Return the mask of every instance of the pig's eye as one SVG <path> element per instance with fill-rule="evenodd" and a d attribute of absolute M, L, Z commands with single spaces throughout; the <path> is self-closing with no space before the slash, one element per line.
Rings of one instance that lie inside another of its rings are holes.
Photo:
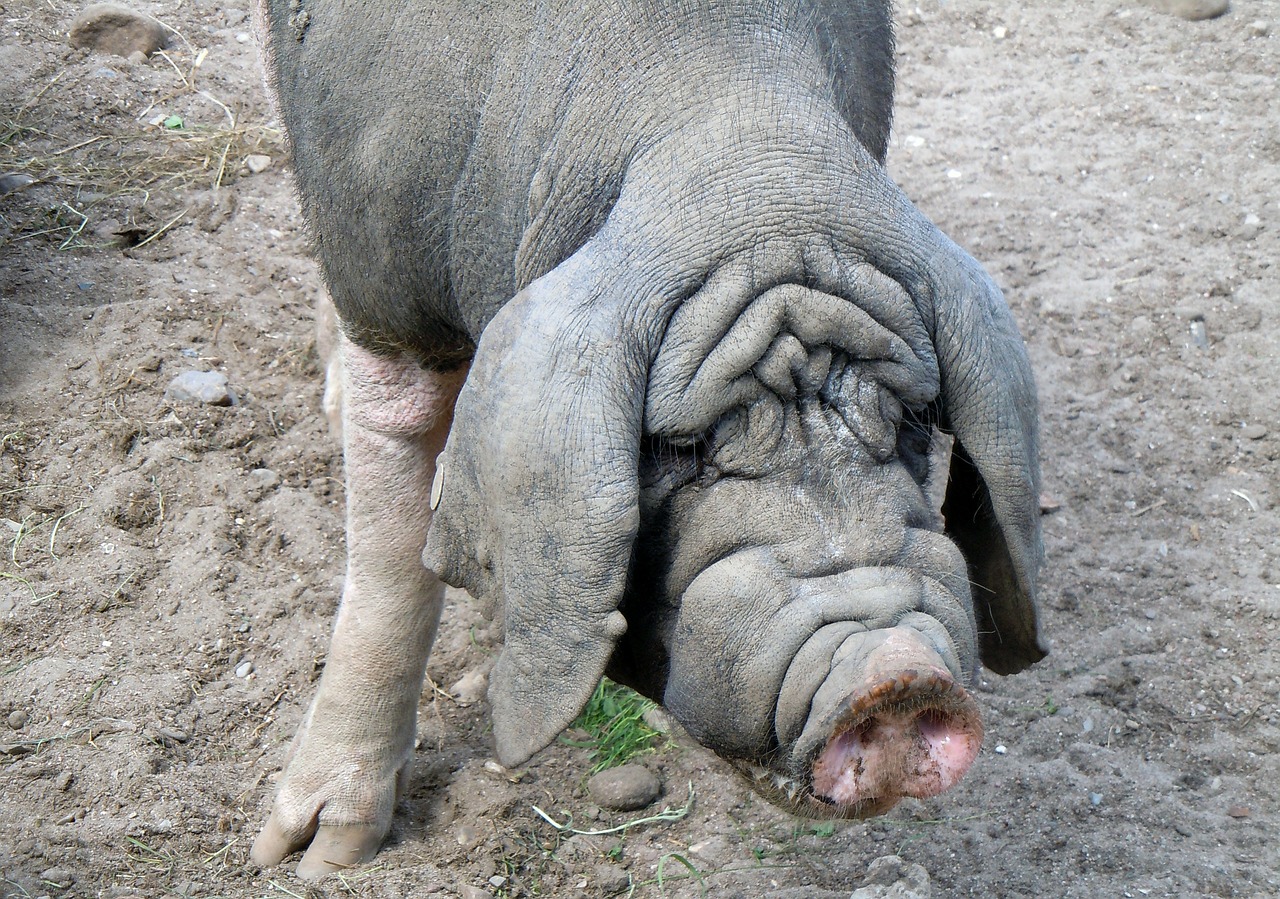
<path fill-rule="evenodd" d="M 937 418 L 936 411 L 931 405 L 917 408 L 905 407 L 898 433 L 898 455 L 910 474 L 917 483 L 924 484 L 929 477 Z"/>
<path fill-rule="evenodd" d="M 642 440 L 639 462 L 639 481 L 642 489 L 657 487 L 667 490 L 672 490 L 701 479 L 706 469 L 706 461 L 709 451 L 708 441 L 703 438 L 681 438 L 673 439 L 657 435 L 646 435 Z"/>

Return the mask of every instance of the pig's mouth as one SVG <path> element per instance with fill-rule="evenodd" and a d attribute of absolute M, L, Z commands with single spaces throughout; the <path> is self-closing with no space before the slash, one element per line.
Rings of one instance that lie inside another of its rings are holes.
<path fill-rule="evenodd" d="M 944 669 L 904 670 L 849 699 L 847 707 L 838 713 L 828 739 L 811 754 L 806 765 L 807 777 L 792 777 L 750 762 L 737 763 L 754 788 L 772 802 L 808 817 L 858 819 L 885 813 L 905 797 L 925 798 L 939 794 L 957 783 L 977 755 L 984 733 L 975 701 Z"/>

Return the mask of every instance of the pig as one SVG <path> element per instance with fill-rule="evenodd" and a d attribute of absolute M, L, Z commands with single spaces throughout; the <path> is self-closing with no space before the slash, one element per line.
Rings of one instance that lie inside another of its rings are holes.
<path fill-rule="evenodd" d="M 761 792 L 800 814 L 834 818 L 879 814 L 906 796 L 931 797 L 956 783 L 980 750 L 981 713 L 966 689 L 981 664 L 1004 675 L 1042 659 L 1035 598 L 1040 556 L 1036 390 L 1024 346 L 1001 292 L 978 264 L 927 220 L 885 173 L 894 86 L 891 5 L 880 0 L 491 0 L 395 4 L 346 0 L 269 0 L 258 10 L 270 85 L 291 146 L 298 195 L 341 327 L 337 358 L 348 499 L 346 579 L 325 671 L 287 759 L 272 811 L 251 852 L 264 867 L 304 849 L 297 873 L 312 878 L 372 858 L 387 833 L 413 758 L 416 712 L 445 584 L 463 587 L 501 616 L 505 641 L 487 685 L 497 758 L 510 767 L 524 763 L 576 717 L 604 673 L 662 703 L 695 739 L 732 762 Z"/>

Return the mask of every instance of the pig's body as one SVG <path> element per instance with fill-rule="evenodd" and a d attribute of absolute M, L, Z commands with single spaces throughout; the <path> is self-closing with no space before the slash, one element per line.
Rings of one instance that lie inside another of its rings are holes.
<path fill-rule="evenodd" d="M 341 348 L 349 508 L 349 570 L 330 659 L 254 857 L 269 863 L 310 842 L 300 872 L 315 875 L 371 856 L 389 827 L 396 786 L 408 772 L 417 699 L 440 605 L 440 577 L 502 607 L 507 642 L 489 684 L 499 758 L 515 764 L 543 747 L 579 711 L 605 668 L 668 706 L 693 734 L 799 810 L 834 816 L 864 814 L 949 787 L 972 761 L 982 737 L 976 708 L 961 687 L 981 658 L 1002 673 L 1038 660 L 1033 587 L 1039 555 L 1034 391 L 1020 340 L 998 292 L 978 266 L 923 219 L 882 172 L 893 88 L 887 3 L 804 0 L 695 4 L 643 0 L 401 4 L 279 0 L 264 16 L 271 79 L 292 144 L 300 195 L 346 336 Z M 928 450 L 936 425 L 958 440 L 944 522 L 924 486 L 945 476 Z"/>

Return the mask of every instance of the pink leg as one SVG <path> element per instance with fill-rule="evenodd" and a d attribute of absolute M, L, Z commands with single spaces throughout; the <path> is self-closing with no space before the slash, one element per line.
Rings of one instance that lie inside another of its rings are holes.
<path fill-rule="evenodd" d="M 297 869 L 302 878 L 316 878 L 371 859 L 389 830 L 397 791 L 408 776 L 414 744 L 417 708 L 427 660 L 440 613 L 443 585 L 420 561 L 431 516 L 429 503 L 436 456 L 442 451 L 465 369 L 443 374 L 425 371 L 408 359 L 380 359 L 344 340 L 340 343 L 347 492 L 347 577 L 328 659 L 316 697 L 294 741 L 270 818 L 255 842 L 251 856 L 260 865 L 274 865 L 295 850 L 308 847 Z"/>

